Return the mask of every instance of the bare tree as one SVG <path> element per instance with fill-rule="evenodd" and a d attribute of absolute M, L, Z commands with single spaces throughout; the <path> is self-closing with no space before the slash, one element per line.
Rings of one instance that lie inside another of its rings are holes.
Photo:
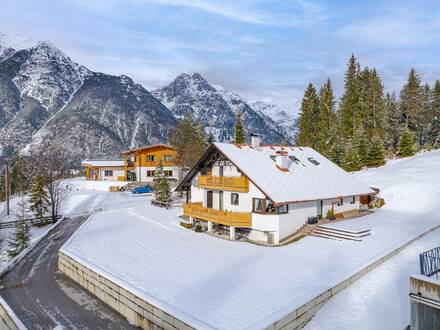
<path fill-rule="evenodd" d="M 57 144 L 53 143 L 45 143 L 39 148 L 30 152 L 30 163 L 32 168 L 31 172 L 35 175 L 40 175 L 43 179 L 43 184 L 47 194 L 53 222 L 56 222 L 59 214 L 59 207 L 67 192 L 68 188 L 65 179 L 70 177 L 69 155 L 64 148 Z"/>

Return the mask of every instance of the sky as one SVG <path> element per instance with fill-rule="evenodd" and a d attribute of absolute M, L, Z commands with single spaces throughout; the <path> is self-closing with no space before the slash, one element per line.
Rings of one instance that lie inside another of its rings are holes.
<path fill-rule="evenodd" d="M 333 81 L 337 95 L 341 95 L 346 64 L 351 53 L 355 54 L 362 66 L 377 67 L 387 91 L 400 90 L 411 67 L 415 68 L 425 82 L 432 84 L 440 75 L 440 1 L 409 1 L 335 0 L 331 1 L 289 0 L 282 1 L 248 0 L 215 1 L 210 0 L 11 0 L 2 2 L 0 13 L 0 31 L 12 35 L 19 34 L 33 39 L 50 41 L 76 61 L 92 70 L 113 74 L 126 74 L 149 90 L 161 87 L 183 72 L 190 73 L 199 72 L 210 81 L 235 92 L 247 100 L 265 100 L 280 103 L 297 112 L 303 92 L 310 81 L 319 87 L 328 77 Z"/>

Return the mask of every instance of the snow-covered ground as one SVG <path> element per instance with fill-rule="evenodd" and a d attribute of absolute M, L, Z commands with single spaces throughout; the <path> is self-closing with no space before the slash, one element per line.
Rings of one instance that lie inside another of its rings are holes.
<path fill-rule="evenodd" d="M 181 210 L 177 208 L 169 210 L 153 207 L 147 203 L 137 206 L 100 212 L 91 217 L 61 249 L 67 254 L 180 319 L 199 328 L 242 329 L 264 328 L 351 275 L 412 238 L 440 223 L 438 212 L 440 193 L 440 151 L 435 151 L 389 164 L 384 167 L 355 174 L 358 178 L 371 186 L 378 187 L 387 204 L 374 214 L 344 222 L 344 226 L 358 227 L 360 223 L 374 232 L 361 242 L 328 240 L 312 237 L 307 237 L 293 244 L 277 248 L 258 246 L 241 242 L 232 242 L 187 230 L 179 226 Z"/>
<path fill-rule="evenodd" d="M 82 178 L 65 180 L 68 190 L 60 206 L 60 214 L 66 217 L 92 212 L 99 210 L 115 209 L 140 205 L 146 203 L 146 197 L 141 195 L 134 195 L 128 192 L 109 193 L 109 186 L 122 186 L 127 182 L 115 181 L 89 181 Z M 8 241 L 15 229 L 14 228 L 0 229 L 0 267 L 11 258 L 7 255 L 8 245 Z M 0 203 L 0 222 L 17 220 L 20 209 L 18 204 L 23 197 L 16 197 L 11 199 L 10 206 L 11 212 L 10 216 L 5 216 L 5 202 Z M 41 227 L 31 227 L 31 242 L 36 240 L 48 231 L 51 225 Z M 23 198 L 27 200 L 26 195 Z"/>

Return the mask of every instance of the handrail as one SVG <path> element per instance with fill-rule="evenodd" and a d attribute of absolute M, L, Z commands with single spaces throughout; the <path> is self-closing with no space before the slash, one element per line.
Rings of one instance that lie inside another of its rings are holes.
<path fill-rule="evenodd" d="M 230 211 L 218 210 L 210 208 L 206 208 L 201 205 L 201 203 L 188 203 L 183 205 L 184 215 L 189 216 L 202 220 L 206 221 L 210 221 L 221 224 L 236 227 L 241 227 L 250 228 L 252 224 L 252 214 L 249 212 L 234 212 Z"/>
<path fill-rule="evenodd" d="M 50 224 L 49 223 L 54 223 L 52 216 L 46 216 L 41 219 L 39 218 L 29 218 L 24 220 L 25 222 L 30 224 L 33 225 L 40 225 L 44 223 Z M 8 228 L 12 228 L 16 226 L 16 224 L 23 220 L 16 220 L 14 221 L 0 222 L 0 229 Z M 61 215 L 57 215 L 56 220 L 57 220 L 61 219 Z"/>
<path fill-rule="evenodd" d="M 219 176 L 205 175 L 200 175 L 198 178 L 198 183 L 200 188 L 226 190 L 242 192 L 249 192 L 249 181 L 246 176 L 236 177 Z"/>
<path fill-rule="evenodd" d="M 439 279 L 440 271 L 440 247 L 438 247 L 424 252 L 420 254 L 419 258 L 420 260 L 420 270 L 422 275 L 429 276 L 434 276 Z"/>

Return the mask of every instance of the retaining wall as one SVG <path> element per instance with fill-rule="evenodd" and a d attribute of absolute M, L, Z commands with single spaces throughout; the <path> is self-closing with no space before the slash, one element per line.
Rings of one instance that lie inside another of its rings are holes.
<path fill-rule="evenodd" d="M 148 303 L 104 277 L 91 270 L 63 253 L 59 251 L 58 269 L 114 309 L 124 316 L 132 324 L 144 329 L 161 329 L 170 330 L 181 329 L 188 330 L 193 328 L 158 308 Z"/>
<path fill-rule="evenodd" d="M 17 317 L 10 307 L 7 304 L 0 296 L 0 329 L 13 330 L 26 330 L 26 328 Z"/>

